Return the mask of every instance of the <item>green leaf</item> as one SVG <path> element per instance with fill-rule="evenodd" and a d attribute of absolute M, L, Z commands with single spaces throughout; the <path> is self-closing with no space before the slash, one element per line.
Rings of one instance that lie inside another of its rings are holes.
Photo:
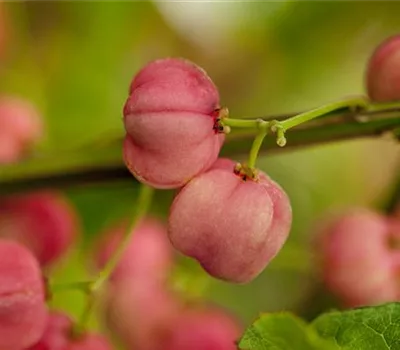
<path fill-rule="evenodd" d="M 366 307 L 340 312 L 332 312 L 322 315 L 315 319 L 311 325 L 319 334 L 322 338 L 334 340 L 340 349 L 353 350 L 393 350 L 400 349 L 400 303 L 390 303 L 374 307 Z"/>
<path fill-rule="evenodd" d="M 389 303 L 378 306 L 360 308 L 344 311 L 332 311 L 319 316 L 311 324 L 307 324 L 301 319 L 289 313 L 264 314 L 247 329 L 239 342 L 239 349 L 246 350 L 343 350 L 400 350 L 400 303 Z"/>
<path fill-rule="evenodd" d="M 301 319 L 289 313 L 280 313 L 278 314 L 264 314 L 249 327 L 245 332 L 239 343 L 239 349 L 246 350 L 333 350 L 337 347 L 330 343 L 317 336 L 319 335 Z"/>

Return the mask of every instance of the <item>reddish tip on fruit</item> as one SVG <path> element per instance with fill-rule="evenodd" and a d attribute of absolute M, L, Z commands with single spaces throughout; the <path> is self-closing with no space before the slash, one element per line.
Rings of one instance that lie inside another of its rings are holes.
<path fill-rule="evenodd" d="M 46 191 L 3 198 L 0 202 L 0 237 L 12 239 L 16 240 L 25 245 L 33 252 L 42 265 L 48 265 L 64 254 L 74 241 L 77 232 L 78 220 L 76 213 L 64 196 L 57 192 Z"/>
<path fill-rule="evenodd" d="M 30 252 L 23 246 L 15 242 L 4 240 L 0 240 L 0 349 L 15 350 L 25 349 L 35 343 L 39 340 L 44 331 L 47 319 L 47 313 L 45 301 L 45 293 L 41 271 L 38 262 Z"/>
<path fill-rule="evenodd" d="M 400 35 L 397 35 L 386 40 L 376 49 L 369 61 L 366 80 L 367 80 L 367 88 L 369 97 L 373 100 L 379 102 L 391 101 L 396 100 L 400 100 Z"/>
<path fill-rule="evenodd" d="M 330 290 L 343 300 L 346 305 L 352 307 L 398 300 L 400 293 L 397 278 L 399 266 L 396 262 L 398 255 L 391 245 L 392 238 L 398 239 L 398 233 L 392 229 L 398 230 L 399 225 L 395 226 L 392 221 L 383 216 L 366 209 L 355 209 L 333 219 L 327 223 L 322 233 L 319 249 L 323 264 L 323 279 Z"/>
<path fill-rule="evenodd" d="M 241 334 L 241 328 L 233 318 L 217 310 L 202 310 L 192 309 L 182 313 L 175 321 L 170 333 L 166 338 L 162 350 L 169 350 L 233 350 L 237 349 L 236 342 L 239 338 Z"/>
<path fill-rule="evenodd" d="M 209 168 L 216 159 L 224 139 L 224 135 L 214 131 L 215 117 L 215 110 L 219 108 L 219 97 L 217 89 L 211 80 L 203 70 L 194 64 L 186 60 L 175 58 L 168 58 L 155 61 L 148 64 L 137 74 L 130 86 L 130 95 L 124 107 L 124 123 L 127 134 L 125 139 L 123 152 L 125 162 L 130 171 L 141 181 L 157 188 L 179 188 L 196 175 Z"/>
<path fill-rule="evenodd" d="M 27 150 L 41 137 L 43 130 L 43 126 L 36 110 L 30 103 L 21 99 L 9 97 L 2 97 L 0 100 L 0 163 L 7 163 L 16 161 L 22 158 Z"/>
<path fill-rule="evenodd" d="M 173 255 L 172 248 L 167 236 L 167 231 L 163 224 L 155 219 L 147 218 L 138 224 L 133 234 L 132 239 L 115 270 L 113 271 L 112 278 L 115 282 L 128 279 L 135 279 L 136 281 L 151 280 L 161 280 L 165 279 L 172 264 Z M 104 235 L 104 239 L 99 246 L 97 260 L 99 268 L 102 268 L 119 245 L 126 232 L 127 224 L 122 224 L 112 229 Z"/>
<path fill-rule="evenodd" d="M 177 194 L 171 207 L 169 219 L 169 236 L 172 243 L 180 252 L 198 260 L 207 272 L 213 276 L 225 280 L 238 283 L 245 283 L 254 279 L 275 256 L 279 251 L 286 240 L 290 230 L 292 217 L 289 199 L 283 190 L 266 175 L 260 172 L 258 179 L 245 181 L 235 173 L 235 162 L 220 158 L 208 171 L 194 178 Z"/>

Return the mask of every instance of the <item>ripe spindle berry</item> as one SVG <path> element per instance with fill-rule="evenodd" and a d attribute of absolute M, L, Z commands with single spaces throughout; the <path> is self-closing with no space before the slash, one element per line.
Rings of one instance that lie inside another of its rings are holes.
<path fill-rule="evenodd" d="M 322 264 L 322 275 L 327 287 L 343 301 L 346 306 L 352 307 L 399 300 L 400 296 L 400 288 L 397 281 L 399 269 L 399 253 L 392 246 L 395 241 L 399 239 L 400 226 L 398 222 L 366 209 L 354 209 L 327 222 L 321 233 L 318 250 L 321 254 Z"/>
<path fill-rule="evenodd" d="M 224 134 L 215 129 L 215 121 L 218 116 L 219 104 L 219 95 L 217 89 L 211 80 L 203 70 L 194 64 L 186 60 L 174 58 L 155 60 L 145 66 L 136 76 L 133 80 L 130 87 L 130 95 L 124 107 L 124 122 L 126 133 L 123 150 L 125 163 L 134 176 L 140 181 L 148 184 L 156 188 L 177 188 L 182 186 L 196 175 L 208 169 L 217 158 L 224 139 Z"/>
<path fill-rule="evenodd" d="M 21 99 L 10 97 L 2 97 L 0 100 L 0 164 L 4 164 L 17 161 L 22 158 L 25 154 L 41 136 L 43 132 L 43 126 L 38 114 L 34 107 L 28 102 Z"/>
<path fill-rule="evenodd" d="M 217 310 L 201 310 L 191 309 L 181 313 L 175 321 L 170 333 L 166 336 L 162 349 L 166 350 L 233 350 L 237 349 L 236 342 L 239 338 L 241 334 L 241 328 L 233 318 Z"/>
<path fill-rule="evenodd" d="M 45 301 L 45 292 L 43 280 L 39 264 L 30 251 L 23 246 L 15 242 L 7 240 L 0 239 L 0 349 L 9 350 L 19 350 L 27 348 L 38 341 L 43 333 L 46 325 L 47 317 L 47 311 Z"/>
<path fill-rule="evenodd" d="M 48 191 L 12 196 L 0 200 L 0 237 L 4 237 L 16 240 L 25 245 L 33 252 L 42 265 L 47 265 L 53 262 L 68 250 L 75 239 L 78 228 L 78 218 L 73 208 L 61 193 Z"/>
<path fill-rule="evenodd" d="M 167 236 L 167 231 L 163 224 L 155 219 L 150 218 L 146 218 L 139 223 L 135 229 L 131 240 L 117 266 L 112 273 L 112 280 L 117 281 L 125 279 L 146 280 L 159 280 L 164 279 L 172 264 L 173 255 L 172 248 Z M 120 243 L 126 230 L 127 224 L 122 224 L 109 230 L 104 236 L 103 241 L 99 243 L 97 258 L 98 267 L 102 269 Z"/>
<path fill-rule="evenodd" d="M 400 35 L 397 35 L 385 40 L 375 51 L 369 61 L 366 78 L 368 94 L 371 99 L 378 102 L 385 102 L 389 101 L 400 100 Z"/>
<path fill-rule="evenodd" d="M 238 283 L 245 283 L 254 279 L 275 256 L 286 240 L 290 230 L 292 217 L 289 199 L 283 190 L 265 174 L 261 172 L 254 179 L 240 172 L 233 161 L 226 159 L 219 159 L 208 171 L 196 177 L 180 190 L 176 196 L 171 207 L 169 219 L 169 236 L 172 243 L 180 252 L 198 260 L 205 270 L 213 276 L 225 280 Z"/>

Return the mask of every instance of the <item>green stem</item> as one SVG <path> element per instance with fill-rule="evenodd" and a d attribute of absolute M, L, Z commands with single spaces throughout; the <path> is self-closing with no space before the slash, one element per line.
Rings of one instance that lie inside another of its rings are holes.
<path fill-rule="evenodd" d="M 371 112 L 392 111 L 400 111 L 400 102 L 398 101 L 394 101 L 392 102 L 388 102 L 372 103 L 368 106 L 367 106 L 366 110 L 367 112 Z"/>
<path fill-rule="evenodd" d="M 225 126 L 229 126 L 235 128 L 244 128 L 257 129 L 259 125 L 259 120 L 257 119 L 239 119 L 223 118 L 222 120 L 221 118 L 221 123 Z"/>
<path fill-rule="evenodd" d="M 63 292 L 71 290 L 79 290 L 85 293 L 88 293 L 91 289 L 91 287 L 93 283 L 93 281 L 82 281 L 80 282 L 63 283 L 51 284 L 50 287 L 50 291 L 53 293 Z"/>
<path fill-rule="evenodd" d="M 364 109 L 368 109 L 368 100 L 363 97 L 355 97 L 347 99 L 330 103 L 306 112 L 297 115 L 288 119 L 279 122 L 282 129 L 285 131 L 306 122 L 322 116 L 337 110 L 340 110 L 345 108 L 352 109 L 357 109 L 359 108 Z"/>
<path fill-rule="evenodd" d="M 81 332 L 85 330 L 92 310 L 95 302 L 95 297 L 97 293 L 110 276 L 118 264 L 131 240 L 134 233 L 134 230 L 139 221 L 145 216 L 150 206 L 154 191 L 154 189 L 141 183 L 139 195 L 131 223 L 126 232 L 123 240 L 98 276 L 91 286 L 87 304 L 76 327 L 77 332 Z"/>
<path fill-rule="evenodd" d="M 21 162 L 0 167 L 0 197 L 20 193 L 48 188 L 59 189 L 75 189 L 84 186 L 116 186 L 123 190 L 127 187 L 138 186 L 139 184 L 127 169 L 121 156 L 123 134 L 120 140 L 105 147 L 89 146 L 64 155 L 60 157 L 48 153 L 37 157 L 33 156 Z M 295 128 L 290 131 L 290 141 L 284 148 L 276 147 L 276 140 L 269 138 L 265 138 L 260 152 L 277 153 L 291 149 L 296 150 L 309 146 L 362 138 L 378 138 L 387 133 L 394 135 L 400 139 L 400 102 L 394 102 L 389 104 L 375 103 L 368 106 L 367 110 L 359 111 L 352 113 L 350 119 L 348 110 L 341 110 L 329 113 L 299 128 Z M 225 146 L 221 149 L 221 156 L 235 158 L 248 154 L 247 150 L 251 148 L 255 136 L 259 131 L 257 122 L 254 120 L 248 125 L 253 124 L 254 128 L 246 128 L 241 132 L 230 135 L 226 138 Z M 293 117 L 294 114 L 265 116 L 263 120 L 270 121 L 277 120 L 281 121 Z M 224 118 L 220 120 L 223 125 L 232 125 L 234 119 Z"/>
<path fill-rule="evenodd" d="M 267 130 L 260 130 L 259 134 L 256 136 L 253 142 L 250 152 L 248 162 L 248 164 L 247 164 L 250 169 L 254 169 L 257 158 L 264 139 L 267 134 Z"/>

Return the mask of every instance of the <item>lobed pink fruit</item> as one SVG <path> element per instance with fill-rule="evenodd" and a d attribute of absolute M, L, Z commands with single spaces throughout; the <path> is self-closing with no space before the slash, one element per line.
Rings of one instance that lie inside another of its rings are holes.
<path fill-rule="evenodd" d="M 205 270 L 213 276 L 225 280 L 238 283 L 248 282 L 255 278 L 275 256 L 281 248 L 286 240 L 290 231 L 292 215 L 290 202 L 284 191 L 266 175 L 260 172 L 257 180 L 249 179 L 245 181 L 234 172 L 235 163 L 227 159 L 219 159 L 210 170 L 196 177 L 180 190 L 175 198 L 171 207 L 169 219 L 169 236 L 172 243 L 180 252 L 198 260 Z"/>
<path fill-rule="evenodd" d="M 35 255 L 42 265 L 48 265 L 64 254 L 71 245 L 75 239 L 77 231 L 78 221 L 77 216 L 71 205 L 61 193 L 48 191 L 34 193 L 14 196 L 1 199 L 0 204 L 0 237 L 4 237 L 16 240 L 28 247 Z"/>
<path fill-rule="evenodd" d="M 217 89 L 205 71 L 189 61 L 175 58 L 167 58 L 154 61 L 145 66 L 136 76 L 133 80 L 130 87 L 130 95 L 124 107 L 124 123 L 127 134 L 124 143 L 124 159 L 127 166 L 134 176 L 142 182 L 146 183 L 156 188 L 179 188 L 196 175 L 208 169 L 217 158 L 224 139 L 224 135 L 215 131 L 214 126 L 219 105 L 219 95 Z"/>
<path fill-rule="evenodd" d="M 45 329 L 47 318 L 47 313 L 45 301 L 45 292 L 43 280 L 39 264 L 32 254 L 23 246 L 15 242 L 4 240 L 0 240 L 0 349 L 9 350 L 19 350 L 27 348 L 38 341 Z"/>
<path fill-rule="evenodd" d="M 132 348 L 136 350 L 163 350 L 162 342 L 165 335 L 173 325 L 173 321 L 175 316 L 179 310 L 179 304 L 175 297 L 162 283 L 145 281 L 127 280 L 122 283 L 111 285 L 105 305 L 106 305 L 107 325 L 121 340 L 128 348 Z"/>
<path fill-rule="evenodd" d="M 120 281 L 126 279 L 134 279 L 139 282 L 145 280 L 160 280 L 165 279 L 168 271 L 172 264 L 173 256 L 172 247 L 167 237 L 167 233 L 166 229 L 162 223 L 154 219 L 147 218 L 138 224 L 133 235 L 130 243 L 126 249 L 118 265 L 113 272 L 112 277 L 113 281 Z M 126 224 L 121 224 L 105 234 L 104 239 L 99 246 L 97 260 L 99 268 L 102 268 L 119 245 L 124 234 L 127 226 Z"/>
<path fill-rule="evenodd" d="M 400 35 L 397 35 L 386 40 L 376 49 L 369 61 L 366 80 L 367 80 L 367 88 L 369 97 L 374 101 L 383 102 L 387 101 L 400 100 Z"/>
<path fill-rule="evenodd" d="M 68 316 L 60 312 L 52 312 L 49 317 L 45 331 L 39 342 L 25 350 L 110 350 L 111 347 L 106 339 L 100 335 L 92 333 L 85 334 L 80 338 L 72 338 L 72 321 Z"/>
<path fill-rule="evenodd" d="M 39 117 L 38 113 L 30 103 L 21 99 L 10 97 L 2 97 L 0 100 L 0 163 L 7 163 L 16 161 L 23 157 L 26 151 L 41 137 L 43 130 L 43 126 Z"/>
<path fill-rule="evenodd" d="M 389 301 L 399 300 L 400 290 L 398 283 L 399 254 L 391 248 L 390 240 L 400 232 L 400 225 L 394 221 L 367 209 L 355 209 L 328 222 L 321 237 L 320 252 L 322 256 L 322 272 L 325 283 L 330 290 L 343 300 L 346 305 L 352 307 L 363 305 L 376 304 Z"/>
<path fill-rule="evenodd" d="M 223 313 L 216 310 L 200 310 L 192 309 L 182 313 L 175 321 L 170 333 L 165 339 L 163 350 L 233 350 L 237 349 L 236 342 L 240 337 L 242 331 L 236 320 Z"/>

